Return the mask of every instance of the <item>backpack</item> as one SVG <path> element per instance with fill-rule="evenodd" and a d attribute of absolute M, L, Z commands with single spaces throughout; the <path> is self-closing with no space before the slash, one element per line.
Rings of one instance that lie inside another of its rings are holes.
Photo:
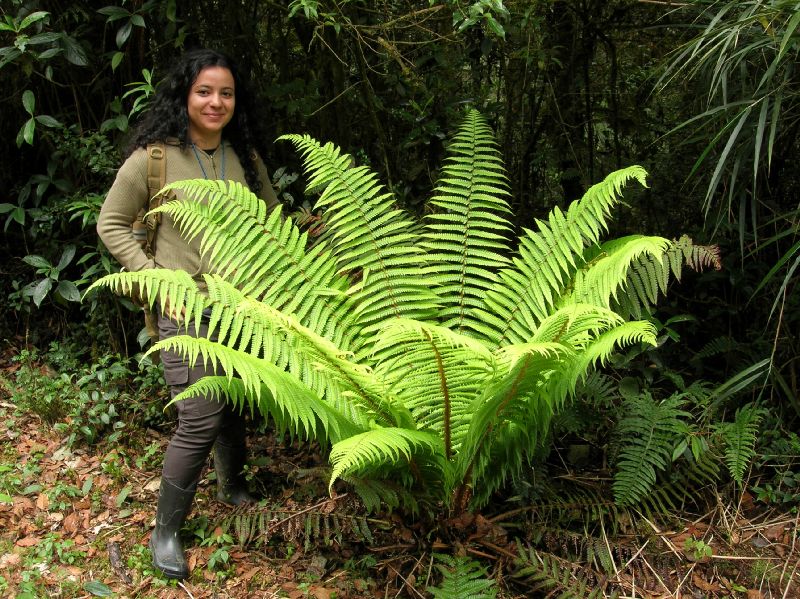
<path fill-rule="evenodd" d="M 155 254 L 156 233 L 161 221 L 161 214 L 146 214 L 161 204 L 162 196 L 158 193 L 166 184 L 165 144 L 159 142 L 147 145 L 147 174 L 148 200 L 147 204 L 141 208 L 131 226 L 133 236 L 138 241 L 148 258 L 153 258 Z M 142 307 L 144 313 L 145 327 L 148 336 L 153 344 L 159 340 L 158 323 L 158 316 L 145 301 Z"/>
<path fill-rule="evenodd" d="M 161 214 L 147 215 L 147 213 L 160 205 L 162 199 L 158 192 L 165 186 L 166 180 L 165 147 L 162 142 L 147 145 L 147 173 L 148 201 L 147 205 L 142 207 L 131 225 L 133 235 L 139 243 L 148 258 L 154 258 L 156 233 L 161 220 Z"/>

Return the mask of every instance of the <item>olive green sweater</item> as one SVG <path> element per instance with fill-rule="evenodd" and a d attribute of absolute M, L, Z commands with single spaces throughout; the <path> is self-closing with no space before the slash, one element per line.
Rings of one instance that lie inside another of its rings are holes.
<path fill-rule="evenodd" d="M 104 244 L 125 269 L 135 271 L 150 268 L 164 268 L 185 271 L 198 280 L 209 271 L 208 262 L 199 254 L 200 235 L 188 242 L 180 235 L 169 215 L 164 213 L 156 234 L 154 259 L 149 259 L 133 236 L 131 226 L 141 208 L 148 203 L 147 170 L 147 151 L 142 147 L 133 152 L 120 168 L 103 204 L 97 223 L 97 231 Z M 191 147 L 182 150 L 179 145 L 167 143 L 165 157 L 166 183 L 189 179 L 204 178 L 204 172 L 208 179 L 218 179 L 222 177 L 222 147 L 218 148 L 212 155 L 199 150 L 197 157 Z M 245 174 L 239 159 L 230 145 L 225 142 L 225 179 L 245 183 Z M 262 186 L 260 194 L 267 204 L 270 211 L 279 203 L 270 181 L 269 175 L 262 160 L 258 157 L 256 167 Z M 177 191 L 175 199 L 186 199 L 182 191 Z"/>

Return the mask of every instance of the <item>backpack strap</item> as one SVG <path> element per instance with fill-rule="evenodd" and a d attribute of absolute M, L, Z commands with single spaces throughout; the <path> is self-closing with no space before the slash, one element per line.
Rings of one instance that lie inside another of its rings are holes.
<path fill-rule="evenodd" d="M 147 145 L 147 174 L 148 200 L 146 211 L 149 212 L 161 205 L 163 197 L 159 192 L 166 185 L 166 167 L 165 160 L 166 150 L 164 142 L 157 142 Z M 155 253 L 155 245 L 157 230 L 161 222 L 161 213 L 146 215 L 143 220 L 146 227 L 146 239 L 143 249 L 148 257 L 153 257 Z"/>

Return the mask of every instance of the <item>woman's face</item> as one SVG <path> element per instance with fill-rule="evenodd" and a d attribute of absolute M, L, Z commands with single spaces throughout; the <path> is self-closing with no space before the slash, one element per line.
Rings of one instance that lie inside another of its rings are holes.
<path fill-rule="evenodd" d="M 233 117 L 235 105 L 235 83 L 231 71 L 224 67 L 212 66 L 202 69 L 190 87 L 187 100 L 187 109 L 189 121 L 189 136 L 192 141 L 203 149 L 208 149 L 217 146 L 220 142 L 222 130 Z"/>

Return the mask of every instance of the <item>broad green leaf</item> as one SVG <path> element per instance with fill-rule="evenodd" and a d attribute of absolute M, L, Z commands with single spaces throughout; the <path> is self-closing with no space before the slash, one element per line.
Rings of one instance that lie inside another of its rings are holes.
<path fill-rule="evenodd" d="M 35 119 L 30 117 L 26 122 L 21 129 L 17 139 L 17 145 L 21 146 L 23 142 L 32 145 L 34 137 L 35 129 Z"/>
<path fill-rule="evenodd" d="M 61 122 L 51 116 L 47 115 L 37 115 L 35 118 L 37 122 L 48 128 L 55 128 L 62 127 Z"/>
<path fill-rule="evenodd" d="M 25 29 L 32 24 L 41 20 L 47 17 L 50 13 L 46 11 L 35 11 L 24 18 L 20 24 L 19 29 L 20 31 Z"/>
<path fill-rule="evenodd" d="M 76 251 L 76 247 L 73 245 L 68 245 L 63 251 L 58 264 L 56 268 L 60 273 L 71 262 L 75 255 Z"/>
<path fill-rule="evenodd" d="M 45 269 L 51 268 L 50 262 L 41 256 L 37 255 L 27 255 L 22 258 L 22 261 L 36 268 Z"/>
<path fill-rule="evenodd" d="M 116 69 L 122 61 L 124 57 L 124 52 L 116 51 L 113 56 L 111 62 L 112 71 L 115 71 Z"/>
<path fill-rule="evenodd" d="M 128 485 L 121 490 L 115 499 L 115 503 L 117 507 L 121 507 L 127 498 L 130 493 L 132 489 L 130 485 Z"/>
<path fill-rule="evenodd" d="M 100 581 L 92 580 L 93 581 L 86 582 L 83 586 L 84 590 L 94 596 L 101 597 L 109 597 L 115 595 L 112 589 Z"/>
<path fill-rule="evenodd" d="M 67 301 L 74 302 L 80 302 L 81 298 L 79 290 L 72 281 L 62 280 L 58 284 L 56 291 L 61 297 Z"/>
<path fill-rule="evenodd" d="M 27 113 L 32 116 L 34 114 L 35 106 L 35 98 L 34 93 L 30 90 L 24 90 L 22 97 L 22 103 Z"/>
<path fill-rule="evenodd" d="M 120 19 L 127 18 L 132 14 L 126 9 L 119 6 L 107 6 L 99 9 L 97 12 L 108 17 L 107 22 L 112 22 Z"/>
<path fill-rule="evenodd" d="M 62 46 L 64 47 L 65 53 L 65 58 L 71 63 L 77 66 L 88 66 L 89 62 L 89 59 L 84 48 L 78 41 L 68 35 L 64 34 L 61 39 Z"/>
<path fill-rule="evenodd" d="M 42 302 L 52 288 L 53 281 L 48 277 L 37 282 L 33 287 L 31 292 L 31 296 L 35 305 L 39 307 Z"/>
<path fill-rule="evenodd" d="M 132 31 L 132 24 L 130 20 L 121 26 L 118 30 L 116 36 L 116 44 L 118 48 L 121 48 L 129 38 Z"/>

